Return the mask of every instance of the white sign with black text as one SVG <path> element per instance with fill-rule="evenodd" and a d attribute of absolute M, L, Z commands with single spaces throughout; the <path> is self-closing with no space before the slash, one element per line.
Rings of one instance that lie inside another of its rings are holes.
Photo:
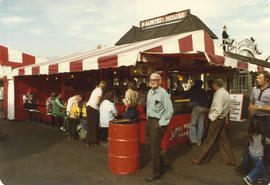
<path fill-rule="evenodd" d="M 241 121 L 242 117 L 243 105 L 244 94 L 242 93 L 230 93 L 230 120 L 233 121 Z"/>

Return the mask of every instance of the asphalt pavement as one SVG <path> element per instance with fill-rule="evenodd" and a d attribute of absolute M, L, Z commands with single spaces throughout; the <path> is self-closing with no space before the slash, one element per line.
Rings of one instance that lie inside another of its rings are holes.
<path fill-rule="evenodd" d="M 103 145 L 96 147 L 86 147 L 83 142 L 76 140 L 71 142 L 66 139 L 64 134 L 53 128 L 37 123 L 32 123 L 28 121 L 11 121 L 0 119 L 0 126 L 9 134 L 5 139 L 0 141 L 0 179 L 4 185 L 147 185 L 216 185 L 241 185 L 245 183 L 242 181 L 243 175 L 236 173 L 233 166 L 225 166 L 221 164 L 220 158 L 217 152 L 209 164 L 197 165 L 191 162 L 192 157 L 198 152 L 200 146 L 193 146 L 189 144 L 183 144 L 169 150 L 167 156 L 170 165 L 166 173 L 158 180 L 148 183 L 144 180 L 151 172 L 151 163 L 148 159 L 141 145 L 141 168 L 139 172 L 128 175 L 118 175 L 111 173 L 108 167 L 108 145 Z M 242 152 L 247 140 L 247 122 L 231 123 L 228 133 L 232 144 L 232 149 L 236 159 L 239 162 Z"/>

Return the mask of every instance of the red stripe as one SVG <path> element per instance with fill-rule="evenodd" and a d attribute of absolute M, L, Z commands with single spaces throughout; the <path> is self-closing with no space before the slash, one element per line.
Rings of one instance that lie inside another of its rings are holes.
<path fill-rule="evenodd" d="M 50 74 L 54 74 L 58 73 L 58 64 L 51 64 L 53 65 L 49 65 L 49 71 L 48 69 L 49 73 Z"/>
<path fill-rule="evenodd" d="M 24 53 L 22 53 L 22 61 L 23 65 L 26 65 L 35 64 L 35 57 Z M 15 60 L 14 62 L 16 62 Z"/>
<path fill-rule="evenodd" d="M 204 38 L 205 48 L 205 52 L 212 54 L 215 54 L 214 46 L 214 42 L 204 30 Z"/>
<path fill-rule="evenodd" d="M 25 70 L 24 69 L 20 69 L 18 70 L 19 76 L 20 76 L 25 74 Z"/>
<path fill-rule="evenodd" d="M 0 65 L 6 65 L 6 62 L 8 62 L 8 48 L 4 47 L 5 46 L 0 46 Z"/>
<path fill-rule="evenodd" d="M 71 62 L 70 63 L 70 72 L 74 72 L 81 71 L 83 70 L 82 61 L 83 60 L 79 60 Z"/>
<path fill-rule="evenodd" d="M 193 51 L 192 35 L 189 35 L 189 36 L 182 38 L 178 40 L 180 53 L 183 52 Z"/>
<path fill-rule="evenodd" d="M 237 67 L 237 68 L 245 70 L 248 70 L 248 63 L 247 62 L 239 61 L 238 60 Z"/>
<path fill-rule="evenodd" d="M 211 64 L 220 65 L 224 66 L 225 58 L 222 56 L 215 55 L 213 54 L 207 53 L 208 57 L 209 57 L 210 61 Z"/>
<path fill-rule="evenodd" d="M 143 52 L 159 52 L 163 53 L 163 49 L 162 46 L 158 46 L 150 49 L 148 49 Z"/>
<path fill-rule="evenodd" d="M 98 60 L 98 67 L 99 69 L 104 68 L 112 67 L 114 68 L 118 66 L 118 56 L 116 55 L 111 55 L 113 56 L 100 57 Z"/>
<path fill-rule="evenodd" d="M 38 66 L 34 67 L 32 69 L 32 75 L 39 75 L 40 73 L 40 67 Z"/>
<path fill-rule="evenodd" d="M 260 71 L 264 71 L 266 69 L 262 66 L 258 66 L 257 64 L 257 70 Z"/>

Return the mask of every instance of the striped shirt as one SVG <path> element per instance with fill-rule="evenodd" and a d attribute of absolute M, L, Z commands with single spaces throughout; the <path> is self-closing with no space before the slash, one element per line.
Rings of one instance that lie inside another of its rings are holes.
<path fill-rule="evenodd" d="M 254 87 L 252 91 L 252 93 L 250 97 L 250 101 L 254 103 L 254 105 L 261 106 L 270 106 L 270 85 L 262 91 L 260 87 Z M 270 112 L 265 111 L 261 110 L 255 110 L 254 113 L 254 115 L 259 116 L 270 116 Z"/>

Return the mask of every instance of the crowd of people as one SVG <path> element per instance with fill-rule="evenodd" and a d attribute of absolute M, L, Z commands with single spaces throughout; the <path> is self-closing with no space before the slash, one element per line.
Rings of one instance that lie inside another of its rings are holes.
<path fill-rule="evenodd" d="M 182 96 L 190 98 L 190 105 L 192 109 L 191 119 L 189 133 L 190 143 L 200 147 L 199 155 L 192 158 L 192 162 L 198 165 L 210 162 L 214 149 L 214 145 L 217 143 L 220 154 L 221 160 L 224 165 L 231 165 L 236 166 L 236 160 L 233 154 L 231 145 L 224 126 L 230 109 L 230 97 L 229 93 L 223 86 L 223 80 L 219 79 L 207 82 L 210 90 L 206 92 L 202 87 L 203 83 L 201 80 L 195 80 L 195 84 L 184 92 Z M 69 98 L 67 104 L 64 103 L 60 93 L 52 93 L 46 102 L 47 111 L 64 118 L 64 123 L 61 127 L 62 130 L 68 133 L 69 140 L 74 140 L 78 135 L 86 140 L 86 146 L 98 146 L 101 140 L 106 140 L 108 136 L 109 121 L 120 117 L 113 102 L 115 92 L 109 86 L 105 81 L 101 81 L 92 92 L 88 101 L 84 101 L 84 96 L 79 94 Z M 145 106 L 146 110 L 147 122 L 145 128 L 145 141 L 146 150 L 150 150 L 152 162 L 152 174 L 145 179 L 148 182 L 159 179 L 168 165 L 165 155 L 167 153 L 160 148 L 161 141 L 167 129 L 169 123 L 174 112 L 172 102 L 170 96 L 166 90 L 161 87 L 161 76 L 154 72 L 150 77 L 149 81 L 150 89 L 142 83 L 138 91 L 136 80 L 130 80 L 127 85 L 127 89 L 123 101 L 125 105 L 125 113 L 122 118 L 131 120 L 137 118 L 137 108 L 138 104 Z M 267 175 L 266 171 L 270 168 L 269 162 L 270 124 L 270 83 L 269 85 L 270 76 L 268 72 L 263 71 L 258 73 L 256 80 L 257 86 L 254 87 L 251 95 L 249 109 L 251 116 L 248 132 L 248 137 L 249 143 L 242 161 L 236 168 L 240 172 L 245 171 L 246 175 L 243 180 L 249 185 L 256 181 L 267 181 Z M 204 133 L 205 116 L 208 116 L 207 129 L 207 134 Z M 31 104 L 31 95 L 25 96 L 27 104 Z M 247 162 L 247 157 L 252 167 L 247 170 Z M 102 128 L 103 137 L 99 138 L 100 128 Z"/>

